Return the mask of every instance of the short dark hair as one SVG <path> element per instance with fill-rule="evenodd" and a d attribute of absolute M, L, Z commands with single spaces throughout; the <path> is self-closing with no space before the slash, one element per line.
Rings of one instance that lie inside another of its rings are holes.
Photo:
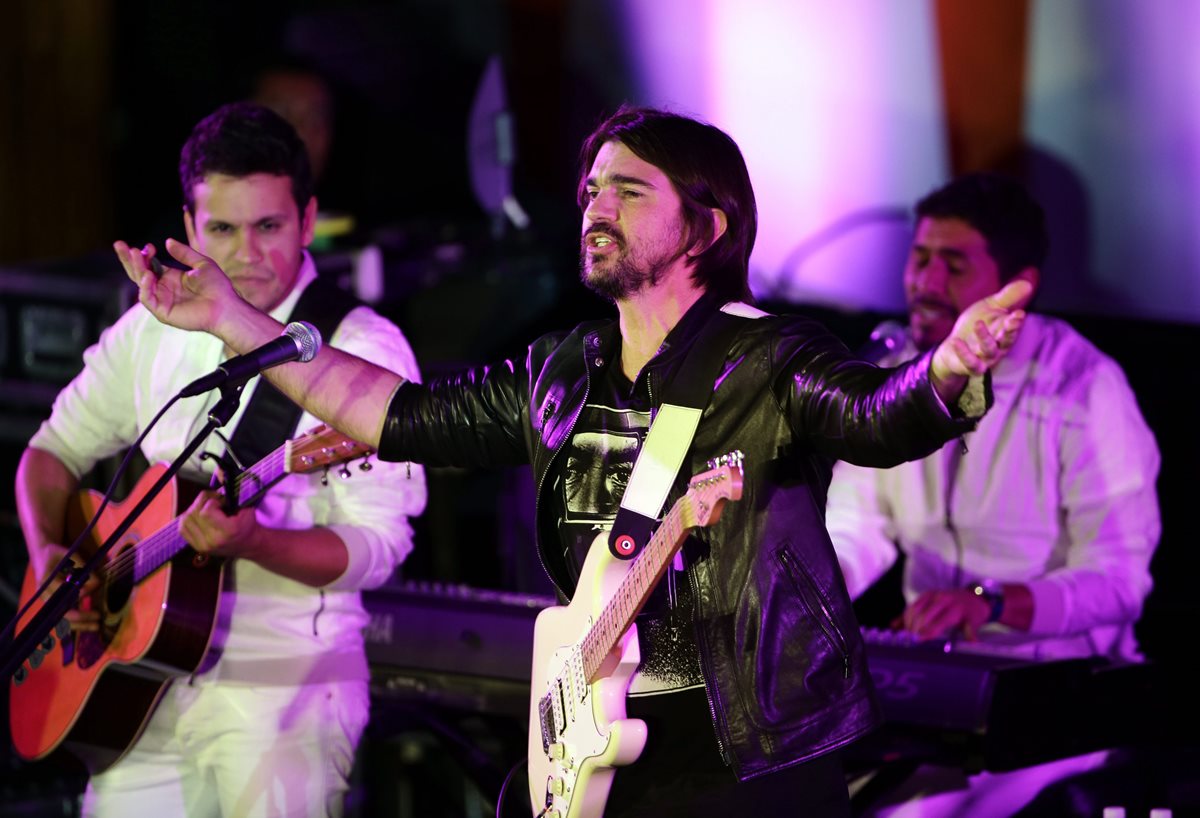
<path fill-rule="evenodd" d="M 185 206 L 189 212 L 195 212 L 194 187 L 210 174 L 217 173 L 242 178 L 259 172 L 291 178 L 292 195 L 301 213 L 313 195 L 312 175 L 306 148 L 293 127 L 280 116 L 264 106 L 248 102 L 234 102 L 221 107 L 203 119 L 195 126 L 181 151 L 179 172 Z"/>
<path fill-rule="evenodd" d="M 621 143 L 641 159 L 657 167 L 669 178 L 682 201 L 687 245 L 709 243 L 713 230 L 711 208 L 722 209 L 728 223 L 724 234 L 693 259 L 692 279 L 702 290 L 727 300 L 749 300 L 748 263 L 757 232 L 757 212 L 754 194 L 744 159 L 736 143 L 719 128 L 688 117 L 651 108 L 623 106 L 604 121 L 586 138 L 581 150 L 577 199 L 581 209 L 587 209 L 587 179 L 593 162 L 604 143 L 612 141 Z"/>
<path fill-rule="evenodd" d="M 996 261 L 1001 283 L 1006 283 L 1028 266 L 1041 270 L 1049 248 L 1049 241 L 1043 209 L 1021 184 L 1011 177 L 981 172 L 962 175 L 918 201 L 915 211 L 917 221 L 926 218 L 956 218 L 966 222 L 984 237 L 989 255 Z"/>

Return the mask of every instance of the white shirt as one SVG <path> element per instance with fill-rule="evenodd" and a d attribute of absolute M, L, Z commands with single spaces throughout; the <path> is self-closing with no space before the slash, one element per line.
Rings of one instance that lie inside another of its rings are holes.
<path fill-rule="evenodd" d="M 892 565 L 898 546 L 906 555 L 903 588 L 907 603 L 928 590 L 962 587 L 985 578 L 1029 585 L 1034 599 L 1033 625 L 1027 634 L 990 624 L 981 636 L 984 647 L 1031 657 L 1102 656 L 1136 658 L 1137 650 L 1132 630 L 1151 587 L 1149 563 L 1161 531 L 1155 483 L 1160 462 L 1159 451 L 1120 367 L 1061 320 L 1030 314 L 1014 347 L 993 372 L 995 405 L 964 440 L 969 451 L 962 455 L 956 440 L 929 457 L 884 471 L 837 463 L 829 493 L 827 523 L 852 596 L 857 597 Z"/>
<path fill-rule="evenodd" d="M 416 464 L 379 462 L 371 458 L 372 467 L 367 473 L 350 463 L 351 478 L 341 479 L 333 469 L 325 486 L 320 474 L 290 474 L 270 490 L 256 511 L 260 525 L 301 530 L 322 525 L 338 535 L 348 550 L 348 566 L 341 576 L 320 590 L 280 576 L 244 559 L 229 561 L 216 642 L 221 658 L 205 675 L 224 680 L 269 683 L 368 678 L 361 629 L 367 620 L 358 591 L 384 583 L 412 548 L 412 532 L 407 517 L 422 513 L 427 498 L 423 470 Z M 224 344 L 212 335 L 166 327 L 139 304 L 127 311 L 84 355 L 84 369 L 57 397 L 51 415 L 29 443 L 56 456 L 78 477 L 99 461 L 130 446 L 162 407 L 185 385 L 216 368 L 225 358 Z M 367 307 L 352 309 L 327 343 L 392 370 L 409 379 L 420 380 L 412 349 L 398 329 Z M 148 434 L 141 447 L 149 462 L 171 462 L 203 427 L 209 410 L 220 396 L 216 391 L 177 402 Z M 307 252 L 295 288 L 270 315 L 284 321 L 317 271 Z M 207 481 L 213 461 L 201 461 L 197 451 L 180 473 Z M 237 412 L 222 432 L 231 436 L 260 377 L 248 383 Z M 199 451 L 223 452 L 224 442 L 212 434 Z M 300 435 L 320 422 L 306 411 L 297 426 Z"/>

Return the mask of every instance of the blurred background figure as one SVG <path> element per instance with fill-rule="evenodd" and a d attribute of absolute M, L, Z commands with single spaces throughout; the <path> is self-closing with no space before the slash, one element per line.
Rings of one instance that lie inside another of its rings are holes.
<path fill-rule="evenodd" d="M 318 192 L 328 162 L 334 136 L 335 112 L 333 92 L 327 81 L 320 73 L 298 61 L 277 63 L 263 69 L 255 79 L 251 100 L 276 112 L 293 126 L 307 149 L 314 185 Z"/>
<path fill-rule="evenodd" d="M 837 463 L 828 495 L 828 525 L 850 592 L 857 598 L 903 554 L 904 611 L 891 625 L 921 640 L 941 640 L 953 649 L 1042 660 L 1096 656 L 1116 660 L 1140 659 L 1133 629 L 1151 586 L 1150 564 L 1161 530 L 1156 490 L 1160 453 L 1120 367 L 1062 320 L 1031 312 L 1016 343 L 992 374 L 995 405 L 973 430 L 923 460 L 880 471 Z M 1038 285 L 1048 245 L 1042 209 L 1017 182 L 998 175 L 972 174 L 954 180 L 917 203 L 915 230 L 903 278 L 908 310 L 907 339 L 880 362 L 891 365 L 941 343 L 964 307 L 1019 278 Z M 899 800 L 920 792 L 920 801 L 878 810 L 888 816 L 1009 816 L 1052 780 L 1103 764 L 1105 752 L 1008 773 L 967 777 L 959 770 L 924 766 L 894 797 Z"/>

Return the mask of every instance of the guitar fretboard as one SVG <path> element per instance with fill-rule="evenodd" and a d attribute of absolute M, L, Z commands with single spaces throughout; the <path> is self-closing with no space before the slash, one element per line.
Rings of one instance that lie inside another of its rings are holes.
<path fill-rule="evenodd" d="M 180 532 L 180 519 L 177 517 L 167 525 L 142 541 L 137 543 L 113 560 L 108 567 L 109 578 L 119 577 L 132 570 L 135 585 L 168 561 L 187 545 Z M 287 473 L 289 441 L 240 474 L 233 483 L 239 507 L 253 502 Z"/>
<path fill-rule="evenodd" d="M 609 654 L 632 623 L 686 534 L 687 528 L 683 525 L 682 512 L 685 502 L 679 502 L 671 509 L 619 585 L 610 602 L 581 643 L 584 676 L 589 683 L 595 680 L 596 674 L 605 658 Z"/>

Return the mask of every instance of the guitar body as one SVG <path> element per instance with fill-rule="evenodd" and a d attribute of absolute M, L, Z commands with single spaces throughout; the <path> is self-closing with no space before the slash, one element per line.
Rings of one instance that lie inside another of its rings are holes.
<path fill-rule="evenodd" d="M 632 764 L 642 753 L 647 739 L 645 722 L 627 717 L 624 699 L 641 658 L 633 622 L 692 528 L 706 526 L 717 520 L 726 501 L 742 498 L 742 454 L 736 451 L 708 462 L 709 471 L 696 475 L 641 550 L 630 561 L 616 559 L 609 550 L 607 531 L 598 535 L 589 548 L 573 600 L 568 606 L 545 609 L 535 621 L 531 682 L 528 759 L 529 789 L 533 814 L 539 818 L 596 818 L 602 816 L 616 767 Z"/>
<path fill-rule="evenodd" d="M 33 671 L 20 683 L 13 682 L 10 691 L 10 720 L 13 743 L 19 755 L 26 760 L 42 759 L 61 749 L 71 752 L 95 775 L 120 759 L 139 737 L 158 702 L 174 677 L 196 671 L 206 654 L 215 625 L 222 582 L 223 560 L 202 558 L 189 548 L 184 548 L 138 583 L 110 580 L 106 576 L 99 589 L 80 601 L 80 606 L 103 612 L 100 633 L 73 632 L 29 660 Z M 172 521 L 181 503 L 178 482 L 172 480 L 111 550 L 107 565 L 133 558 L 132 547 Z M 160 463 L 145 473 L 123 503 L 110 504 L 98 521 L 83 552 L 90 557 L 167 469 Z M 79 492 L 68 512 L 66 540 L 73 542 L 99 506 L 102 496 L 95 492 Z M 39 586 L 31 570 L 27 570 L 21 590 L 20 604 L 27 602 Z M 20 624 L 24 627 L 32 612 Z"/>
<path fill-rule="evenodd" d="M 580 640 L 586 635 L 633 564 L 612 557 L 607 546 L 607 533 L 602 533 L 589 549 L 574 598 L 569 605 L 544 609 L 536 619 L 534 632 L 528 760 L 530 798 L 535 812 L 565 818 L 597 818 L 602 815 L 616 767 L 631 764 L 641 753 L 647 740 L 644 721 L 626 718 L 625 700 L 630 681 L 641 659 L 635 629 L 629 628 L 601 665 L 603 677 L 587 685 L 572 668 Z M 561 707 L 554 709 L 561 725 L 555 746 L 546 747 L 539 699 L 553 688 Z"/>

